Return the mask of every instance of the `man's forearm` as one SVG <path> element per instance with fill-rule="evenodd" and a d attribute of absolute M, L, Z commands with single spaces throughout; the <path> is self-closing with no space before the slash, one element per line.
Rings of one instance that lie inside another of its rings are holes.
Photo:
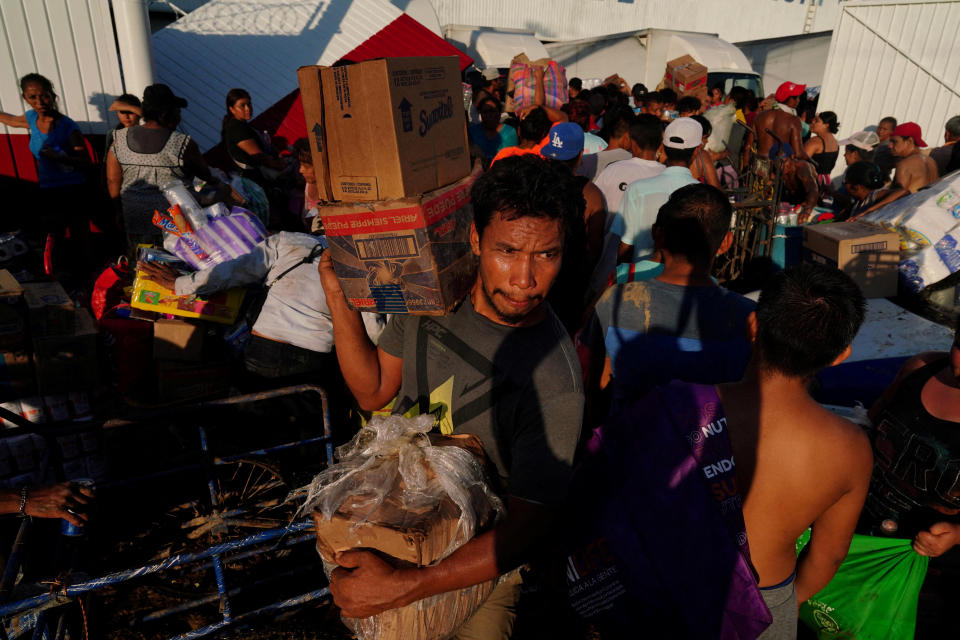
<path fill-rule="evenodd" d="M 415 572 L 415 588 L 411 595 L 411 602 L 433 595 L 467 587 L 490 580 L 509 571 L 526 562 L 535 543 L 548 531 L 551 518 L 542 506 L 511 499 L 510 508 L 515 514 L 496 526 L 493 530 L 475 537 L 438 564 L 423 568 L 409 570 Z"/>
<path fill-rule="evenodd" d="M 890 192 L 887 196 L 856 216 L 857 219 L 880 208 L 908 194 L 907 190 L 898 187 Z"/>
<path fill-rule="evenodd" d="M 327 302 L 331 315 L 337 356 L 345 382 L 362 408 L 369 410 L 376 410 L 382 406 L 377 397 L 380 387 L 380 367 L 376 347 L 367 335 L 360 312 L 350 308 L 343 294 L 336 296 L 328 296 Z"/>

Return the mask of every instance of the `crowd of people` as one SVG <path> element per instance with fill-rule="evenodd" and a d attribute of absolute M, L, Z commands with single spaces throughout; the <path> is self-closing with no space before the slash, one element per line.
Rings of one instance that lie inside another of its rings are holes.
<path fill-rule="evenodd" d="M 349 307 L 324 244 L 310 150 L 301 142 L 280 153 L 251 124 L 251 96 L 240 88 L 228 92 L 221 136 L 234 170 L 264 190 L 276 233 L 243 257 L 187 275 L 155 263 L 141 266 L 151 278 L 182 295 L 259 282 L 268 289 L 244 357 L 247 369 L 270 380 L 309 379 L 344 385 L 360 410 L 436 414 L 443 433 L 471 433 L 481 438 L 508 506 L 507 518 L 432 567 L 396 567 L 367 550 L 341 553 L 329 584 L 336 603 L 348 617 L 361 617 L 495 578 L 523 564 L 533 569 L 501 584 L 456 637 L 510 638 L 524 581 L 545 580 L 544 556 L 578 558 L 580 541 L 606 540 L 602 558 L 618 566 L 621 587 L 604 593 L 609 606 L 579 611 L 610 637 L 627 637 L 638 627 L 657 637 L 797 637 L 797 606 L 826 586 L 842 563 L 854 533 L 876 533 L 892 518 L 920 555 L 941 556 L 960 541 L 960 499 L 949 475 L 959 441 L 960 340 L 945 354 L 922 354 L 910 361 L 872 412 L 873 427 L 865 430 L 817 405 L 807 390 L 818 372 L 849 357 L 866 305 L 855 282 L 838 270 L 818 265 L 793 266 L 769 278 L 755 302 L 722 286 L 711 276 L 715 259 L 732 247 L 730 189 L 744 170 L 780 175 L 785 200 L 806 222 L 818 208 L 831 210 L 838 221 L 858 218 L 959 168 L 960 115 L 946 122 L 946 144 L 926 155 L 919 125 L 888 119 L 838 141 L 839 114 L 819 110 L 802 85 L 786 82 L 769 98 L 720 83 L 698 97 L 628 85 L 617 76 L 589 91 L 574 77 L 563 109 L 546 107 L 540 87 L 533 104 L 506 114 L 506 82 L 497 70 L 467 76 L 473 91 L 467 126 L 471 154 L 485 170 L 472 189 L 471 249 L 477 261 L 477 278 L 467 298 L 445 317 L 362 314 Z M 224 173 L 212 170 L 189 135 L 178 130 L 185 101 L 163 85 L 151 85 L 141 98 L 122 95 L 111 107 L 120 121 L 106 143 L 104 183 L 128 246 L 162 241 L 151 214 L 166 207 L 164 184 L 202 179 L 213 202 L 242 199 Z M 74 122 L 59 112 L 50 81 L 31 73 L 20 84 L 30 111 L 21 116 L 0 114 L 0 123 L 29 129 L 40 175 L 38 213 L 60 216 L 41 227 L 55 235 L 70 225 L 72 241 L 82 248 L 86 218 L 67 206 L 87 177 L 88 149 Z M 699 570 L 669 572 L 670 561 L 683 568 L 696 561 L 676 558 L 675 537 L 705 553 Z M 811 526 L 812 538 L 798 559 L 794 542 Z M 842 151 L 847 166 L 840 179 L 830 180 Z M 731 130 L 743 127 L 743 148 L 733 148 Z M 755 604 L 749 615 L 737 616 L 743 602 Z M 918 483 L 912 467 L 929 474 Z"/>

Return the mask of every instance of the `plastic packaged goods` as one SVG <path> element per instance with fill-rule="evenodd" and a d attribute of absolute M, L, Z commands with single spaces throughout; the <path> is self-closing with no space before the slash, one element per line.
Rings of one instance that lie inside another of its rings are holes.
<path fill-rule="evenodd" d="M 374 549 L 397 566 L 426 566 L 439 562 L 477 534 L 493 525 L 504 513 L 503 503 L 489 488 L 481 461 L 482 447 L 473 436 L 429 437 L 435 419 L 431 414 L 414 418 L 376 416 L 347 444 L 337 450 L 340 462 L 316 476 L 308 489 L 306 500 L 299 513 L 313 513 L 317 534 L 317 546 L 328 575 L 333 571 L 336 552 L 354 548 Z M 499 580 L 493 580 L 464 589 L 440 594 L 368 618 L 343 620 L 362 639 L 440 640 L 450 638 L 490 594 Z"/>
<path fill-rule="evenodd" d="M 205 226 L 199 228 L 193 236 L 215 265 L 249 253 L 258 243 L 266 239 L 267 235 L 266 230 L 260 219 L 250 213 L 236 213 L 226 216 L 219 216 L 210 219 Z"/>
<path fill-rule="evenodd" d="M 912 291 L 919 292 L 925 288 L 941 281 L 960 269 L 960 231 L 956 230 L 946 234 L 932 246 L 928 246 L 916 254 L 902 261 L 899 267 L 901 281 Z"/>
<path fill-rule="evenodd" d="M 180 180 L 173 180 L 161 186 L 161 190 L 171 205 L 179 205 L 182 212 L 190 222 L 194 229 L 197 229 L 206 223 L 206 219 L 199 204 L 188 188 Z"/>

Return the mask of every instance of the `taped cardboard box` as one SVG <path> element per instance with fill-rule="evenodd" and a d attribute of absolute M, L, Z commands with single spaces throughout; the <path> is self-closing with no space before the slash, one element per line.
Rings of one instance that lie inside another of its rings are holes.
<path fill-rule="evenodd" d="M 484 468 L 482 444 L 474 435 L 431 436 L 427 445 L 426 432 L 405 431 L 399 436 L 396 421 L 407 419 L 394 416 L 373 419 L 350 444 L 339 450 L 341 461 L 322 475 L 320 494 L 326 492 L 313 512 L 318 547 L 328 574 L 338 551 L 356 548 L 372 549 L 396 566 L 422 566 L 436 563 L 475 534 L 489 528 L 502 505 L 492 501 L 476 462 Z M 465 589 L 439 594 L 368 618 L 343 620 L 361 640 L 439 640 L 451 637 L 492 592 L 498 580 L 491 580 Z M 448 447 L 465 449 L 473 455 L 441 453 L 436 450 Z M 444 491 L 438 503 L 432 487 L 438 480 Z M 472 523 L 460 528 L 461 505 Z M 456 503 L 447 492 L 450 486 L 458 487 Z M 328 520 L 322 510 L 332 506 L 337 509 Z M 408 491 L 405 478 L 412 482 Z M 428 430 L 433 417 L 425 423 Z"/>
<path fill-rule="evenodd" d="M 437 505 L 419 508 L 406 504 L 403 495 L 406 488 L 401 479 L 371 513 L 369 496 L 361 495 L 347 498 L 330 520 L 326 520 L 318 509 L 313 514 L 317 536 L 317 550 L 326 561 L 332 562 L 337 552 L 356 548 L 375 549 L 402 563 L 418 566 L 428 566 L 441 559 L 456 535 L 460 513 L 459 508 L 448 496 Z M 476 456 L 491 477 L 482 443 L 475 435 L 459 434 L 450 436 L 430 435 L 431 446 L 455 446 L 465 449 Z M 475 509 L 487 519 L 491 516 L 483 493 L 474 495 Z M 432 472 L 428 469 L 427 474 L 432 477 Z"/>
<path fill-rule="evenodd" d="M 363 311 L 440 315 L 448 311 L 467 294 L 475 279 L 476 261 L 469 244 L 469 231 L 473 216 L 469 192 L 480 171 L 479 166 L 473 173 L 451 185 L 417 197 L 379 202 L 320 206 L 320 212 L 335 270 L 348 301 L 353 308 Z"/>
<path fill-rule="evenodd" d="M 671 88 L 679 94 L 694 92 L 701 86 L 706 87 L 708 69 L 688 54 L 667 62 L 665 77 L 666 85 Z"/>
<path fill-rule="evenodd" d="M 900 255 L 900 236 L 894 232 L 880 230 L 873 226 L 858 222 L 846 222 L 803 226 L 804 248 L 804 261 L 836 267 L 846 273 L 857 283 L 865 297 L 870 298 L 895 296 L 897 292 L 898 274 Z"/>
<path fill-rule="evenodd" d="M 449 57 L 384 58 L 341 67 L 303 67 L 298 72 L 302 93 L 317 91 L 314 75 L 318 69 L 321 100 L 305 96 L 303 102 L 308 131 L 313 138 L 312 150 L 325 146 L 326 158 L 315 159 L 315 169 L 318 173 L 318 187 L 325 188 L 324 166 L 328 167 L 332 199 L 351 202 L 383 200 L 415 196 L 452 183 L 471 172 L 465 120 L 460 110 L 461 98 L 459 58 Z M 323 138 L 318 145 L 318 131 Z"/>

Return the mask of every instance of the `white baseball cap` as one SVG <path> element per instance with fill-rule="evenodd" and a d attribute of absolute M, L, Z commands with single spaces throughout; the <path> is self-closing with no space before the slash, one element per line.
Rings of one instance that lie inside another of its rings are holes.
<path fill-rule="evenodd" d="M 838 145 L 842 146 L 849 145 L 868 151 L 874 149 L 880 142 L 878 135 L 874 132 L 865 130 L 854 133 L 848 138 L 838 141 Z"/>
<path fill-rule="evenodd" d="M 701 124 L 692 118 L 688 117 L 682 117 L 674 120 L 665 128 L 663 136 L 663 146 L 676 149 L 692 149 L 702 144 L 703 130 Z"/>

